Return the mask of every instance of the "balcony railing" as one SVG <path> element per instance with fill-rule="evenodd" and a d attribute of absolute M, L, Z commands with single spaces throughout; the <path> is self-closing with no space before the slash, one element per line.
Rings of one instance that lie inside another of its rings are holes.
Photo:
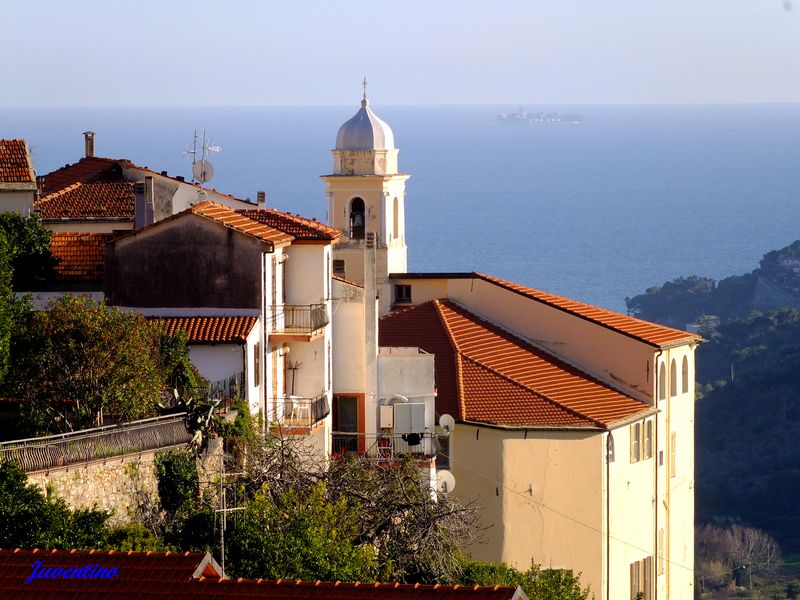
<path fill-rule="evenodd" d="M 273 419 L 282 426 L 295 427 L 311 427 L 326 418 L 330 413 L 330 408 L 327 395 L 321 394 L 314 398 L 288 397 L 276 399 L 273 410 Z"/>
<path fill-rule="evenodd" d="M 438 441 L 434 432 L 429 432 L 414 434 L 372 434 L 341 432 L 332 432 L 332 450 L 334 455 L 360 454 L 380 462 L 392 461 L 404 455 L 420 459 L 436 457 L 438 449 Z"/>
<path fill-rule="evenodd" d="M 38 471 L 154 449 L 167 447 L 188 443 L 191 438 L 185 427 L 184 414 L 177 414 L 58 435 L 6 442 L 0 445 L 0 460 L 12 460 L 18 462 L 26 472 Z"/>
<path fill-rule="evenodd" d="M 329 322 L 326 304 L 313 304 L 311 305 L 283 305 L 276 308 L 276 312 L 269 321 L 270 333 L 292 335 L 309 335 L 325 327 Z"/>

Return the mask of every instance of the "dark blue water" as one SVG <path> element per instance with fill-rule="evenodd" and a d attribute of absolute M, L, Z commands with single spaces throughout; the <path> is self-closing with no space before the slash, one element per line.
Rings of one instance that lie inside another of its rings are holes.
<path fill-rule="evenodd" d="M 493 123 L 495 114 L 513 107 L 373 107 L 393 127 L 402 171 L 412 173 L 407 192 L 407 236 L 410 271 L 478 270 L 617 310 L 624 310 L 624 298 L 679 275 L 698 274 L 718 278 L 754 269 L 763 254 L 800 238 L 800 105 L 753 105 L 745 106 L 648 106 L 526 107 L 530 110 L 566 109 L 584 114 L 583 125 L 502 125 Z M 32 147 L 37 172 L 43 174 L 83 156 L 83 130 L 97 131 L 97 155 L 128 159 L 143 166 L 190 176 L 190 165 L 183 153 L 195 128 L 206 128 L 223 152 L 212 157 L 217 173 L 210 186 L 237 196 L 255 198 L 257 189 L 267 190 L 268 204 L 324 220 L 324 186 L 317 176 L 331 172 L 330 152 L 339 126 L 357 110 L 353 107 L 197 109 L 0 109 L 0 137 L 25 137 Z"/>

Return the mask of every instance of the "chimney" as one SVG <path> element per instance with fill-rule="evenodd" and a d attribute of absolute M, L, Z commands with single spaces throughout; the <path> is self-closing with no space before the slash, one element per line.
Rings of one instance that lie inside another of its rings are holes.
<path fill-rule="evenodd" d="M 134 229 L 140 229 L 154 222 L 154 189 L 152 176 L 147 176 L 144 181 L 134 182 L 135 205 Z"/>
<path fill-rule="evenodd" d="M 134 228 L 138 230 L 144 226 L 145 216 L 145 182 L 134 182 L 135 208 Z"/>
<path fill-rule="evenodd" d="M 266 207 L 266 195 L 264 191 L 258 191 L 257 194 L 257 208 L 260 209 L 265 209 Z"/>
<path fill-rule="evenodd" d="M 91 131 L 85 131 L 83 134 L 85 138 L 85 157 L 87 158 L 94 157 L 95 154 L 94 141 L 95 132 Z"/>

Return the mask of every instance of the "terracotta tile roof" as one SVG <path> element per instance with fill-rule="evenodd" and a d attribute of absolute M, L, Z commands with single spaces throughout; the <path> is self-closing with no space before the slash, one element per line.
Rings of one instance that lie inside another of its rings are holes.
<path fill-rule="evenodd" d="M 34 208 L 43 219 L 114 219 L 133 220 L 135 211 L 135 198 L 133 184 L 125 179 L 123 171 L 126 161 L 92 157 L 82 159 L 77 163 L 64 167 L 44 176 L 42 181 L 41 198 L 35 203 Z"/>
<path fill-rule="evenodd" d="M 252 210 L 248 209 L 236 211 L 249 218 L 289 234 L 299 241 L 331 241 L 336 239 L 341 235 L 340 231 L 319 222 L 296 215 L 271 209 L 264 209 Z"/>
<path fill-rule="evenodd" d="M 495 586 L 459 586 L 388 583 L 364 583 L 284 581 L 273 581 L 230 579 L 212 582 L 196 581 L 189 585 L 192 592 L 201 595 L 192 597 L 207 598 L 213 593 L 215 598 L 267 598 L 277 600 L 434 600 L 444 598 L 448 600 L 520 600 L 525 597 L 520 588 Z"/>
<path fill-rule="evenodd" d="M 340 276 L 336 275 L 332 275 L 332 279 L 335 280 L 339 281 L 346 284 L 357 287 L 362 288 L 364 287 L 363 284 L 360 284 Z"/>
<path fill-rule="evenodd" d="M 684 331 L 656 324 L 633 317 L 553 294 L 517 284 L 495 277 L 480 273 L 475 273 L 476 277 L 564 311 L 657 347 L 670 346 L 680 343 L 688 343 L 702 340 L 700 336 Z"/>
<path fill-rule="evenodd" d="M 51 246 L 51 254 L 59 260 L 55 268 L 58 279 L 64 281 L 102 281 L 104 275 L 105 247 L 106 243 L 113 238 L 113 234 L 107 233 L 87 233 L 53 232 Z"/>
<path fill-rule="evenodd" d="M 525 597 L 519 588 L 492 586 L 447 586 L 437 585 L 283 581 L 220 579 L 218 566 L 208 554 L 201 554 L 15 550 L 0 550 L 0 596 L 5 600 L 53 600 L 64 598 L 87 600 L 197 600 L 227 598 L 266 598 L 278 600 L 431 600 L 442 598 L 449 600 L 518 600 Z M 73 569 L 95 564 L 104 569 L 117 569 L 116 577 L 103 579 L 78 577 L 35 578 L 26 584 L 37 561 L 41 561 L 40 569 Z"/>
<path fill-rule="evenodd" d="M 275 245 L 287 244 L 294 240 L 293 236 L 275 228 L 252 219 L 242 213 L 251 211 L 238 211 L 217 203 L 206 201 L 191 207 L 188 211 L 204 217 L 248 235 Z"/>
<path fill-rule="evenodd" d="M 189 342 L 196 343 L 244 343 L 258 320 L 258 317 L 236 316 L 194 316 L 190 317 L 149 317 L 150 320 L 156 320 L 161 322 L 165 334 L 171 335 L 182 329 L 186 334 Z"/>
<path fill-rule="evenodd" d="M 56 550 L 0 550 L 0 598 L 60 598 L 59 592 L 77 598 L 114 597 L 118 596 L 100 596 L 100 592 L 134 591 L 140 586 L 146 586 L 148 582 L 157 582 L 161 585 L 180 584 L 186 585 L 196 577 L 219 578 L 219 568 L 209 555 L 197 553 L 174 553 Z M 33 574 L 32 564 L 41 560 L 41 568 L 82 568 L 92 564 L 106 569 L 117 568 L 117 576 L 112 579 L 62 579 L 34 579 L 27 584 L 23 583 Z"/>
<path fill-rule="evenodd" d="M 35 185 L 35 174 L 29 152 L 25 141 L 21 139 L 0 139 L 0 183 L 12 183 L 31 184 Z"/>
<path fill-rule="evenodd" d="M 435 355 L 437 382 L 437 412 L 453 414 L 458 419 L 507 426 L 554 427 L 607 427 L 616 422 L 652 411 L 650 407 L 619 392 L 540 349 L 489 323 L 449 300 L 434 300 L 380 320 L 380 345 L 385 346 L 417 346 Z"/>

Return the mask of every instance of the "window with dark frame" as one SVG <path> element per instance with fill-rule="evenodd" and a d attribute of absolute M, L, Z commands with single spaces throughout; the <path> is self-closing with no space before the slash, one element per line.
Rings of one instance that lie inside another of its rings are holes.
<path fill-rule="evenodd" d="M 333 275 L 338 276 L 344 278 L 345 276 L 345 261 L 341 259 L 333 260 Z"/>
<path fill-rule="evenodd" d="M 394 300 L 395 304 L 411 304 L 411 285 L 399 284 L 394 286 L 395 293 L 394 294 Z"/>

